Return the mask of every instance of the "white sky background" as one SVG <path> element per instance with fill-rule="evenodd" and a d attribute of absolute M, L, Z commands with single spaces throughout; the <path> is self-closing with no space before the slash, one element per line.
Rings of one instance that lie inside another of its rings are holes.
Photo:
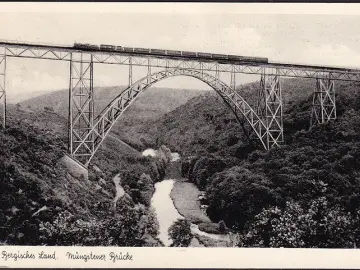
<path fill-rule="evenodd" d="M 0 39 L 70 45 L 75 42 L 156 48 L 197 51 L 239 55 L 268 57 L 270 61 L 354 67 L 360 68 L 360 32 L 357 28 L 360 24 L 360 5 L 348 5 L 320 4 L 320 11 L 331 14 L 296 14 L 300 13 L 314 13 L 314 5 L 276 5 L 283 8 L 270 8 L 265 4 L 171 4 L 151 3 L 147 4 L 109 3 L 94 3 L 72 4 L 49 3 L 33 4 L 32 8 L 19 3 L 3 9 L 5 4 L 0 4 Z M 34 91 L 68 88 L 69 62 L 10 58 L 8 62 L 7 79 L 8 96 Z M 96 64 L 94 73 L 95 86 L 127 85 L 127 68 L 117 66 Z M 181 88 L 205 88 L 205 84 L 190 78 L 181 77 L 165 80 L 155 86 Z M 245 76 L 237 77 L 238 84 L 254 80 L 254 77 Z M 134 81 L 147 73 L 134 72 Z M 353 15 L 332 14 L 352 11 Z M 41 12 L 40 7 L 53 12 Z"/>

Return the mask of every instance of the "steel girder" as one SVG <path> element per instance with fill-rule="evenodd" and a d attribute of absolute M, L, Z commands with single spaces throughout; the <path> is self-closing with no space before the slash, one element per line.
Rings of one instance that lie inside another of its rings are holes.
<path fill-rule="evenodd" d="M 274 146 L 279 146 L 279 144 L 283 142 L 283 109 L 281 89 L 279 76 L 276 76 L 264 74 L 261 77 L 259 93 L 257 104 L 257 113 L 261 119 L 262 119 L 266 126 L 267 140 L 266 138 L 267 146 L 267 150 Z"/>
<path fill-rule="evenodd" d="M 66 51 L 58 49 L 44 48 L 33 46 L 6 46 L 6 51 L 8 56 L 11 57 L 32 58 L 39 59 L 54 60 L 71 61 L 71 53 L 73 53 L 69 50 Z"/>
<path fill-rule="evenodd" d="M 329 76 L 334 80 L 351 81 L 360 81 L 360 70 L 349 70 L 342 68 L 336 68 L 318 67 L 302 65 L 275 63 L 220 63 L 212 60 L 206 61 L 194 59 L 179 58 L 175 58 L 160 56 L 144 55 L 98 51 L 82 52 L 93 55 L 93 63 L 113 64 L 139 66 L 147 66 L 150 58 L 150 65 L 153 67 L 174 69 L 174 68 L 202 70 L 203 71 L 214 71 L 234 73 L 255 74 L 261 75 L 266 68 L 266 74 L 270 75 L 286 77 L 321 78 L 325 78 Z M 82 53 L 72 47 L 61 48 L 49 46 L 45 48 L 34 45 L 31 46 L 4 45 L 8 57 L 17 57 L 43 59 L 52 60 L 71 61 L 71 53 Z"/>
<path fill-rule="evenodd" d="M 93 156 L 95 150 L 94 135 L 91 131 L 94 125 L 94 101 L 93 78 L 93 68 L 92 55 L 83 53 L 72 53 L 71 57 L 72 61 L 70 61 L 70 76 L 69 99 L 69 151 L 71 156 L 83 164 L 91 157 Z"/>
<path fill-rule="evenodd" d="M 320 123 L 325 123 L 332 119 L 336 119 L 336 109 L 335 92 L 334 81 L 330 78 L 326 79 L 316 79 L 316 87 L 313 96 L 312 110 L 311 121 L 311 126 Z"/>
<path fill-rule="evenodd" d="M 5 128 L 6 124 L 6 50 L 4 47 L 0 47 L 0 126 L 1 128 Z"/>
<path fill-rule="evenodd" d="M 163 79 L 175 76 L 188 76 L 196 78 L 206 83 L 216 91 L 238 116 L 245 117 L 245 118 L 266 150 L 268 146 L 267 139 L 267 129 L 264 123 L 246 101 L 229 86 L 215 77 L 206 73 L 197 70 L 183 69 L 167 69 L 142 78 L 126 89 L 109 104 L 96 118 L 92 127 L 73 150 L 76 154 L 81 149 L 85 147 L 86 143 L 93 138 L 94 146 L 92 154 L 86 156 L 86 161 L 82 163 L 87 166 L 101 143 L 109 132 L 111 128 L 122 114 L 134 101 L 138 96 L 153 84 Z"/>

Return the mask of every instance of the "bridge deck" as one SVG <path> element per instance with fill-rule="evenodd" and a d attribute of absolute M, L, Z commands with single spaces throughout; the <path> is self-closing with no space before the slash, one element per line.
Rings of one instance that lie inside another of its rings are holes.
<path fill-rule="evenodd" d="M 79 49 L 72 46 L 21 42 L 0 41 L 0 47 L 6 48 L 6 53 L 7 57 L 17 57 L 67 61 L 80 61 L 71 57 L 72 53 L 81 52 L 91 54 L 93 57 L 92 61 L 96 63 L 113 64 L 130 65 L 129 59 L 133 57 L 132 65 L 137 66 L 145 66 L 150 65 L 156 67 L 186 68 L 199 69 L 199 63 L 204 64 L 201 69 L 207 71 L 215 71 L 216 67 L 221 72 L 229 72 L 253 74 L 262 74 L 266 68 L 266 73 L 270 75 L 278 75 L 286 77 L 298 77 L 313 78 L 329 76 L 330 75 L 332 79 L 337 80 L 360 81 L 360 69 L 339 67 L 311 65 L 271 62 L 265 63 L 261 63 L 249 61 L 221 60 L 215 60 L 198 57 L 197 58 L 181 56 L 157 55 L 134 52 L 130 53 L 126 52 L 112 51 L 99 49 L 97 50 Z M 151 57 L 151 62 L 146 61 Z M 82 59 L 85 62 L 91 60 Z M 230 68 L 235 65 L 235 69 Z"/>

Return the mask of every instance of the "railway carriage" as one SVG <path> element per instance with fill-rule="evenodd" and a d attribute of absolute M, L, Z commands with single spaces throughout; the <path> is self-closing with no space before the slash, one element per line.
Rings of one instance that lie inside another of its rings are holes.
<path fill-rule="evenodd" d="M 94 50 L 99 50 L 99 46 L 95 45 L 91 45 L 90 44 L 89 49 Z"/>
<path fill-rule="evenodd" d="M 115 51 L 115 48 L 117 48 L 113 45 L 109 45 L 101 44 L 100 46 L 100 50 L 111 51 Z"/>
<path fill-rule="evenodd" d="M 249 61 L 263 63 L 268 63 L 268 58 L 256 57 L 249 57 Z"/>
<path fill-rule="evenodd" d="M 99 50 L 99 46 L 95 45 L 93 45 L 86 43 L 87 44 L 79 43 L 74 43 L 74 48 L 78 49 L 87 50 Z"/>
<path fill-rule="evenodd" d="M 157 49 L 150 49 L 150 53 L 152 54 L 159 55 L 165 55 L 166 53 L 166 51 L 165 50 Z"/>
<path fill-rule="evenodd" d="M 171 50 L 166 50 L 166 54 L 172 56 L 181 56 L 181 51 Z"/>
<path fill-rule="evenodd" d="M 139 53 L 149 53 L 150 50 L 145 48 L 134 48 L 133 51 Z"/>
<path fill-rule="evenodd" d="M 232 55 L 228 55 L 228 58 L 229 60 L 242 61 L 244 60 L 244 57 L 242 56 Z"/>
<path fill-rule="evenodd" d="M 228 55 L 218 54 L 212 54 L 212 59 L 214 59 L 227 60 L 228 59 Z"/>
<path fill-rule="evenodd" d="M 213 54 L 209 53 L 184 51 L 170 50 L 154 49 L 140 48 L 126 47 L 110 45 L 102 44 L 101 43 L 100 47 L 96 45 L 92 45 L 88 43 L 74 43 L 74 49 L 89 50 L 97 51 L 95 50 L 109 51 L 146 54 L 161 55 L 175 56 L 179 57 L 179 56 L 203 59 L 224 60 L 236 61 L 247 62 L 264 63 L 268 63 L 268 58 L 258 57 L 247 57 L 235 55 Z"/>
<path fill-rule="evenodd" d="M 213 54 L 209 53 L 198 52 L 197 55 L 199 58 L 203 58 L 212 59 L 212 55 Z"/>
<path fill-rule="evenodd" d="M 197 53 L 195 52 L 186 51 L 182 51 L 182 56 L 191 57 L 196 57 L 197 55 Z"/>
<path fill-rule="evenodd" d="M 134 48 L 126 47 L 122 47 L 122 51 L 127 52 L 134 52 Z"/>

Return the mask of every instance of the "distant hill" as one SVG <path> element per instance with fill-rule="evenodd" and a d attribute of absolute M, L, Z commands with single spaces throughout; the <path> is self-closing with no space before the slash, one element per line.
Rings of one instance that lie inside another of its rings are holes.
<path fill-rule="evenodd" d="M 14 93 L 8 92 L 7 98 L 7 102 L 10 104 L 14 104 L 25 101 L 26 100 L 48 94 L 48 93 L 52 92 L 51 90 L 33 91 L 29 90 L 31 91 L 27 91 L 18 93 Z"/>
<path fill-rule="evenodd" d="M 184 104 L 190 99 L 202 93 L 206 92 L 205 90 L 162 88 L 149 88 L 132 104 L 113 127 L 111 132 L 127 142 L 135 146 L 139 145 L 143 147 L 137 132 L 145 122 L 154 120 L 173 110 L 179 106 Z M 30 109 L 36 111 L 43 111 L 45 107 L 52 108 L 57 113 L 67 119 L 68 111 L 68 90 L 60 90 L 20 102 L 21 107 Z M 125 87 L 100 87 L 94 89 L 95 97 L 95 114 L 100 113 L 104 107 L 123 91 Z"/>
<path fill-rule="evenodd" d="M 236 119 L 231 111 L 219 96 L 213 91 L 204 93 L 190 100 L 185 104 L 170 112 L 160 118 L 141 127 L 141 132 L 137 131 L 147 142 L 155 142 L 155 145 L 165 144 L 183 153 L 193 154 L 197 152 L 216 153 L 223 155 L 241 156 L 244 151 L 242 147 L 249 143 Z M 284 106 L 284 117 L 285 139 L 289 139 L 294 130 L 295 118 L 297 126 L 295 130 L 302 129 L 308 129 L 310 120 L 312 96 L 315 86 L 315 80 L 307 79 L 282 79 L 281 83 Z M 336 82 L 335 86 L 337 93 L 346 93 L 342 98 L 337 100 L 337 108 L 338 114 L 343 112 L 344 102 L 355 103 L 351 98 L 359 87 L 358 84 L 349 82 Z M 238 87 L 237 90 L 254 109 L 259 87 L 259 82 L 246 84 Z M 353 104 L 355 107 L 360 105 Z"/>

